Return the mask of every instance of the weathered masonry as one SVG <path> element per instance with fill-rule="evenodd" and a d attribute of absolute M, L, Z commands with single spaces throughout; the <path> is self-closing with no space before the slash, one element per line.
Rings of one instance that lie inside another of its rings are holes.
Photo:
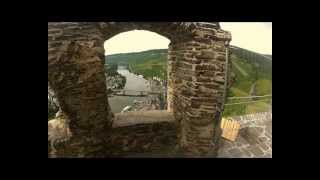
<path fill-rule="evenodd" d="M 173 112 L 178 129 L 179 147 L 186 153 L 198 155 L 207 154 L 214 146 L 213 138 L 223 100 L 224 87 L 226 68 L 226 53 L 231 37 L 229 32 L 221 30 L 219 23 L 212 22 L 117 22 L 48 22 L 48 82 L 56 95 L 63 113 L 68 120 L 75 144 L 81 145 L 82 153 L 86 153 L 86 147 L 103 147 L 103 143 L 107 143 L 106 139 L 114 118 L 108 103 L 106 89 L 106 80 L 104 72 L 104 41 L 120 33 L 132 30 L 148 30 L 167 37 L 171 41 L 168 52 L 168 111 Z"/>

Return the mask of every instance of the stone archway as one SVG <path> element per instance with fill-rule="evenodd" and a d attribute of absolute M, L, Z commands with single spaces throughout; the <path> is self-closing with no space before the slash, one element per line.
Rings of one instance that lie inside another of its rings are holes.
<path fill-rule="evenodd" d="M 136 30 L 148 30 L 167 37 L 171 41 L 168 52 L 168 109 L 172 111 L 179 128 L 178 134 L 180 147 L 187 153 L 196 154 L 207 154 L 214 145 L 213 140 L 215 126 L 218 120 L 216 116 L 220 114 L 223 96 L 225 77 L 226 44 L 231 40 L 231 34 L 220 29 L 219 23 L 165 22 L 150 23 L 146 22 L 131 23 L 125 22 L 106 22 L 82 23 L 62 22 L 58 23 L 50 22 L 48 26 L 48 80 L 51 87 L 55 91 L 62 110 L 70 124 L 70 129 L 75 139 L 81 139 L 83 147 L 88 147 L 94 144 L 101 144 L 112 124 L 113 116 L 108 103 L 105 83 L 103 42 L 113 36 L 125 31 Z"/>

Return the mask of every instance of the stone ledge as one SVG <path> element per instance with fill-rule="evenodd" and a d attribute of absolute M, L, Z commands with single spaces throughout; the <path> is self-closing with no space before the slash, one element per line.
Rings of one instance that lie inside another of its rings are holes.
<path fill-rule="evenodd" d="M 113 123 L 113 128 L 128 126 L 133 126 L 139 124 L 147 124 L 165 122 L 174 122 L 174 120 L 173 113 L 165 110 L 152 110 L 150 111 L 134 111 L 123 113 L 116 113 L 115 115 L 115 119 Z"/>

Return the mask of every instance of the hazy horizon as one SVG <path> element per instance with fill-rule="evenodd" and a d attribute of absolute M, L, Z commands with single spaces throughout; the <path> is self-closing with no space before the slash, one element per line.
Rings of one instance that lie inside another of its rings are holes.
<path fill-rule="evenodd" d="M 259 53 L 272 55 L 272 22 L 268 23 L 269 22 L 258 23 L 260 22 L 238 22 L 234 23 L 230 22 L 220 22 L 220 25 L 223 30 L 230 31 L 232 35 L 232 40 L 230 44 L 242 48 Z M 155 49 L 167 49 L 170 42 L 170 40 L 163 36 L 153 32 L 144 30 L 134 30 L 122 33 L 121 33 L 105 41 L 104 46 L 106 50 L 105 55 L 108 55 L 124 53 L 131 53 L 145 51 Z"/>

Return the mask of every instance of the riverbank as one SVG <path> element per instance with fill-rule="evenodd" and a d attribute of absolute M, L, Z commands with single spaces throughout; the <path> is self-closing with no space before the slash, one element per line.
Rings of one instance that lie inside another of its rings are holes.
<path fill-rule="evenodd" d="M 117 73 L 119 74 L 117 74 L 113 76 L 108 76 L 106 73 L 106 80 L 108 91 L 109 93 L 109 89 L 113 90 L 114 89 L 123 89 L 126 83 L 126 77 L 121 75 L 121 74 Z"/>
<path fill-rule="evenodd" d="M 116 64 L 106 64 L 105 66 L 106 74 L 105 72 L 106 77 L 106 81 L 108 90 L 111 89 L 111 90 L 116 89 L 123 89 L 126 83 L 126 77 L 122 75 L 118 72 L 118 65 Z"/>
<path fill-rule="evenodd" d="M 134 65 L 129 64 L 129 68 L 130 72 L 131 72 L 138 75 L 142 75 L 144 78 L 149 79 L 155 77 L 157 77 L 163 80 L 166 78 L 167 74 L 166 65 L 161 62 L 159 63 L 155 63 L 147 64 L 149 63 L 139 64 L 132 64 Z"/>

